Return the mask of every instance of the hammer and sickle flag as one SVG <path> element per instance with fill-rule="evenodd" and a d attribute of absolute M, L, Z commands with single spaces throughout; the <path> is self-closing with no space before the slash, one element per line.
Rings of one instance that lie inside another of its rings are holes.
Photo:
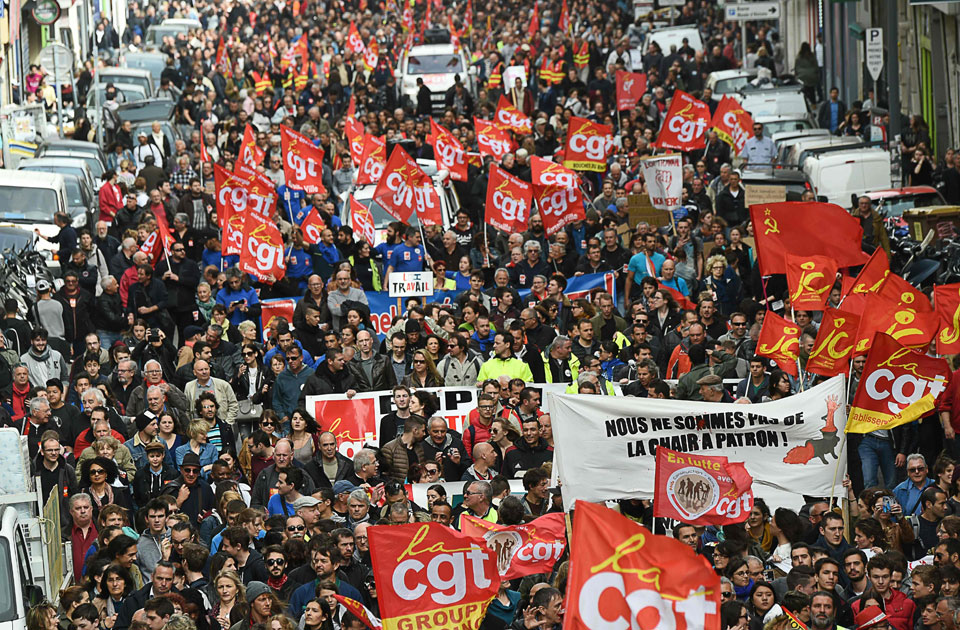
<path fill-rule="evenodd" d="M 754 225 L 758 261 L 761 275 L 786 273 L 785 253 L 801 256 L 819 255 L 834 259 L 838 268 L 861 265 L 868 261 L 861 249 L 862 231 L 859 221 L 842 208 L 834 204 L 815 202 L 780 202 L 750 206 L 750 215 Z"/>
<path fill-rule="evenodd" d="M 797 310 L 823 310 L 836 279 L 837 265 L 833 259 L 823 256 L 799 256 L 787 252 L 785 260 L 787 280 L 791 306 Z"/>

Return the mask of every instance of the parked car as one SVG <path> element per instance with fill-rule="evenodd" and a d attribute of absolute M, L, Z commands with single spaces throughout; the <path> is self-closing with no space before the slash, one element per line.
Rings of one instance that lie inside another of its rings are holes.
<path fill-rule="evenodd" d="M 88 164 L 95 178 L 99 178 L 106 170 L 106 157 L 99 145 L 94 142 L 55 138 L 51 138 L 40 145 L 36 150 L 35 157 L 68 157 L 82 159 Z"/>
<path fill-rule="evenodd" d="M 94 176 L 87 162 L 79 157 L 65 157 L 48 155 L 43 157 L 21 160 L 17 170 L 24 171 L 67 174 L 75 175 L 82 178 L 92 190 L 98 190 L 100 180 Z"/>
<path fill-rule="evenodd" d="M 168 55 L 158 52 L 126 52 L 121 57 L 121 64 L 126 68 L 147 70 L 150 74 L 152 79 L 153 85 L 159 85 L 161 75 L 166 66 Z"/>
<path fill-rule="evenodd" d="M 148 97 L 153 95 L 156 87 L 153 80 L 152 74 L 149 70 L 127 67 L 106 67 L 98 70 L 97 75 L 98 83 L 131 84 L 139 86 L 143 88 L 144 92 Z M 127 102 L 131 102 L 128 98 Z"/>

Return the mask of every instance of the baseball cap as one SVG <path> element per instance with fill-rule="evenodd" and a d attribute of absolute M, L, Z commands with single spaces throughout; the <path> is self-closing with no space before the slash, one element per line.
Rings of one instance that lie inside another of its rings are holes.
<path fill-rule="evenodd" d="M 295 510 L 306 507 L 312 507 L 320 504 L 320 501 L 314 497 L 307 495 L 305 495 L 294 501 L 291 505 Z"/>
<path fill-rule="evenodd" d="M 357 486 L 348 481 L 344 480 L 336 481 L 333 486 L 333 490 L 335 494 L 341 494 L 350 493 L 357 489 Z"/>
<path fill-rule="evenodd" d="M 50 282 L 44 279 L 40 279 L 36 284 L 36 288 L 38 292 L 46 292 L 51 290 L 51 286 Z"/>
<path fill-rule="evenodd" d="M 877 606 L 869 606 L 855 615 L 855 623 L 858 629 L 863 630 L 873 627 L 889 619 L 881 609 Z"/>

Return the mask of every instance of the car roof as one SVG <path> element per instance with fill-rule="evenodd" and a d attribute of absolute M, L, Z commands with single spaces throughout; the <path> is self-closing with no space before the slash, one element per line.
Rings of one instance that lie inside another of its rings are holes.
<path fill-rule="evenodd" d="M 873 200 L 878 200 L 901 196 L 937 193 L 935 188 L 928 186 L 912 186 L 908 187 L 884 189 L 869 191 L 863 194 Z"/>
<path fill-rule="evenodd" d="M 195 26 L 199 25 L 202 26 L 202 24 L 199 20 L 191 18 L 166 18 L 161 22 L 161 26 L 170 25 L 180 25 Z"/>
<path fill-rule="evenodd" d="M 740 92 L 748 92 L 752 94 L 757 93 L 794 92 L 798 92 L 802 93 L 802 86 L 800 85 L 755 86 L 751 84 L 748 84 L 740 88 Z"/>
<path fill-rule="evenodd" d="M 421 45 L 412 47 L 407 56 L 439 54 L 454 54 L 457 52 L 455 47 L 451 44 L 431 44 L 429 45 Z"/>
<path fill-rule="evenodd" d="M 755 76 L 757 73 L 756 67 L 752 69 L 736 69 L 716 71 L 710 73 L 710 78 L 716 81 L 744 76 Z"/>
<path fill-rule="evenodd" d="M 168 120 L 177 104 L 173 100 L 158 98 L 149 98 L 131 103 L 121 104 L 115 111 L 116 115 L 123 120 L 122 113 L 133 112 L 130 110 L 143 109 L 148 106 L 158 104 L 156 103 L 165 102 L 169 104 L 169 111 L 165 117 L 141 118 L 131 117 L 125 118 L 135 122 L 139 122 L 147 120 Z"/>
<path fill-rule="evenodd" d="M 54 138 L 43 142 L 42 147 L 51 147 L 49 148 L 59 147 L 83 149 L 87 149 L 91 151 L 99 151 L 100 147 L 96 143 L 92 142 L 69 139 L 64 139 Z"/>
<path fill-rule="evenodd" d="M 771 184 L 784 183 L 803 183 L 807 181 L 806 177 L 802 172 L 792 169 L 777 169 L 772 173 L 756 172 L 746 171 L 741 173 L 741 180 L 744 184 L 751 183 L 767 183 Z"/>
<path fill-rule="evenodd" d="M 46 155 L 38 157 L 21 159 L 18 165 L 31 165 L 38 164 L 42 165 L 46 164 L 58 166 L 81 166 L 89 168 L 86 161 L 79 157 L 74 157 L 59 155 L 53 155 L 51 156 Z"/>
<path fill-rule="evenodd" d="M 139 68 L 117 67 L 108 67 L 100 69 L 99 76 L 108 75 L 144 76 L 149 76 L 150 74 L 148 70 Z"/>
<path fill-rule="evenodd" d="M 755 122 L 760 122 L 764 123 L 769 122 L 794 121 L 804 121 L 808 120 L 808 116 L 795 114 L 781 114 L 779 115 L 767 114 L 757 115 L 752 117 Z"/>
<path fill-rule="evenodd" d="M 58 188 L 65 183 L 62 175 L 58 173 L 53 173 L 33 171 L 27 172 L 4 169 L 0 169 L 0 184 L 7 185 L 16 185 L 29 188 Z"/>

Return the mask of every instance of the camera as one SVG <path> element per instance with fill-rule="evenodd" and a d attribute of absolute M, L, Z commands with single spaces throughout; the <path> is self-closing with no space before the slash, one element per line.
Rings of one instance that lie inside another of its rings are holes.
<path fill-rule="evenodd" d="M 150 328 L 148 334 L 148 341 L 160 341 L 160 333 L 159 328 Z"/>

